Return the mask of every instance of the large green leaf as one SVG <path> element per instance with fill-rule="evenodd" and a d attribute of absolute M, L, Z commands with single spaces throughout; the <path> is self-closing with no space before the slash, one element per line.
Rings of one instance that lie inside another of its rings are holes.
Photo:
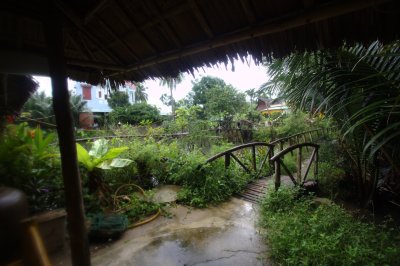
<path fill-rule="evenodd" d="M 76 144 L 78 160 L 88 171 L 92 171 L 94 167 L 93 163 L 89 154 L 85 148 L 83 147 L 78 143 Z"/>
<path fill-rule="evenodd" d="M 92 163 L 94 167 L 97 167 L 101 168 L 103 167 L 99 167 L 99 165 L 103 164 L 105 162 L 113 159 L 120 155 L 120 153 L 129 148 L 125 147 L 120 147 L 118 148 L 113 148 L 109 150 L 108 151 L 105 155 L 99 158 L 92 158 Z M 107 169 L 105 168 L 103 168 L 103 169 Z"/>
<path fill-rule="evenodd" d="M 107 153 L 108 149 L 108 140 L 104 139 L 99 139 L 95 141 L 94 142 L 89 152 L 89 155 L 96 158 L 100 158 L 104 156 Z"/>
<path fill-rule="evenodd" d="M 104 156 L 103 155 L 104 160 L 113 159 L 120 155 L 122 152 L 128 149 L 128 147 L 116 147 L 118 148 L 113 148 L 109 150 L 108 151 Z"/>
<path fill-rule="evenodd" d="M 120 168 L 124 167 L 128 165 L 133 162 L 132 160 L 128 159 L 114 158 L 116 159 L 113 159 L 110 165 L 111 167 Z"/>
<path fill-rule="evenodd" d="M 128 165 L 133 162 L 132 160 L 128 159 L 115 158 L 115 159 L 103 161 L 101 164 L 97 165 L 98 168 L 104 169 L 121 168 L 122 168 Z"/>

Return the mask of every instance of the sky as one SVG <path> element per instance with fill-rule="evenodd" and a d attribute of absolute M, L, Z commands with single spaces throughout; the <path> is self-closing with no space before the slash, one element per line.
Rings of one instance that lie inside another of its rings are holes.
<path fill-rule="evenodd" d="M 249 64 L 241 62 L 240 60 L 234 61 L 234 71 L 232 71 L 232 65 L 228 64 L 226 68 L 224 64 L 216 66 L 212 68 L 204 67 L 204 71 L 200 68 L 194 77 L 189 73 L 183 73 L 183 81 L 179 84 L 174 92 L 174 97 L 176 101 L 184 98 L 190 91 L 192 87 L 192 83 L 206 75 L 217 77 L 223 79 L 225 83 L 230 84 L 236 88 L 239 91 L 243 92 L 252 88 L 258 88 L 269 79 L 264 66 L 256 66 L 253 61 L 249 58 Z M 148 94 L 148 103 L 157 106 L 160 110 L 162 114 L 169 113 L 170 111 L 170 107 L 163 105 L 160 98 L 163 93 L 169 94 L 169 88 L 160 86 L 160 81 L 157 79 L 153 80 L 149 79 L 144 81 L 144 85 L 149 89 L 145 90 Z M 44 91 L 49 96 L 51 96 L 51 82 L 49 77 L 33 76 L 39 83 L 39 91 Z M 71 80 L 68 80 L 68 86 L 71 91 L 73 89 L 75 82 Z"/>

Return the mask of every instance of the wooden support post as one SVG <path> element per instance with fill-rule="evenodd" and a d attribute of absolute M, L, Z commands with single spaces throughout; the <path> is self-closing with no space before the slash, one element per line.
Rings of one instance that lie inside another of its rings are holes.
<path fill-rule="evenodd" d="M 252 147 L 252 164 L 254 172 L 258 171 L 257 170 L 256 159 L 256 147 L 254 144 Z"/>
<path fill-rule="evenodd" d="M 226 154 L 225 155 L 225 167 L 226 169 L 229 168 L 230 164 L 230 154 L 228 153 Z"/>
<path fill-rule="evenodd" d="M 298 185 L 299 184 L 301 184 L 302 180 L 300 179 L 302 179 L 301 175 L 302 171 L 301 173 L 302 167 L 302 148 L 300 147 L 298 148 L 297 159 L 297 177 L 296 177 Z"/>
<path fill-rule="evenodd" d="M 303 177 L 303 181 L 305 181 L 308 175 L 311 165 L 315 159 L 316 154 L 317 150 L 317 147 L 315 147 L 312 152 L 310 159 L 306 167 L 305 173 Z"/>
<path fill-rule="evenodd" d="M 7 108 L 7 83 L 8 75 L 6 74 L 0 74 L 0 98 L 4 100 L 2 101 L 4 102 L 0 103 L 0 110 L 4 110 L 4 112 Z M 5 112 L 4 113 L 0 113 L 0 134 L 2 134 L 5 129 L 6 125 Z"/>
<path fill-rule="evenodd" d="M 53 6 L 51 1 L 48 1 L 49 6 L 48 15 L 44 24 L 48 56 L 49 70 L 52 83 L 53 105 L 57 126 L 61 158 L 61 164 L 66 201 L 67 218 L 70 241 L 72 261 L 73 266 L 90 266 L 90 256 L 83 204 L 81 181 L 79 173 L 73 123 L 72 115 L 70 109 L 69 96 L 66 71 L 64 54 L 63 33 L 63 27 L 59 20 L 62 16 L 58 12 L 57 8 Z"/>
<path fill-rule="evenodd" d="M 268 151 L 269 155 L 268 161 L 269 160 L 274 156 L 274 150 L 275 146 L 271 147 L 270 147 Z M 272 164 L 272 170 L 275 170 L 275 164 Z"/>
<path fill-rule="evenodd" d="M 280 160 L 278 157 L 277 161 L 276 159 L 274 163 L 275 165 L 275 191 L 277 191 L 279 189 L 281 181 L 280 176 L 281 178 Z"/>
<path fill-rule="evenodd" d="M 279 142 L 280 146 L 280 151 L 284 150 L 283 149 L 283 141 L 281 141 Z"/>
<path fill-rule="evenodd" d="M 305 133 L 302 133 L 303 139 L 304 144 L 306 142 L 306 138 Z M 306 148 L 307 153 L 309 150 L 307 145 Z"/>
<path fill-rule="evenodd" d="M 316 179 L 317 181 L 318 177 L 318 160 L 319 160 L 318 156 L 318 152 L 319 148 L 317 146 L 315 149 L 316 153 L 315 156 L 314 160 L 315 158 L 314 173 L 314 179 Z"/>
<path fill-rule="evenodd" d="M 231 156 L 245 171 L 249 174 L 251 174 L 251 171 L 247 168 L 245 164 L 238 159 L 240 158 L 237 158 L 232 152 Z"/>
<path fill-rule="evenodd" d="M 292 140 L 292 139 L 290 136 L 288 140 L 289 143 L 289 147 L 293 145 Z M 291 155 L 292 157 L 293 155 L 293 151 L 290 151 Z"/>

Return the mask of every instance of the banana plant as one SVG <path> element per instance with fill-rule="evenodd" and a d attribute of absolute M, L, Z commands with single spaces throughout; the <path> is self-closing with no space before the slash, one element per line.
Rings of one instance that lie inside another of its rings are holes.
<path fill-rule="evenodd" d="M 118 157 L 122 152 L 128 149 L 128 147 L 109 148 L 108 144 L 108 140 L 102 139 L 97 139 L 92 145 L 91 149 L 88 151 L 81 145 L 78 143 L 76 144 L 77 150 L 78 160 L 84 168 L 86 168 L 88 172 L 88 183 L 89 193 L 97 193 L 101 201 L 104 198 L 105 194 L 108 194 L 108 190 L 103 181 L 101 173 L 98 169 L 107 170 L 114 168 L 121 168 L 126 166 L 130 164 L 133 160 Z"/>

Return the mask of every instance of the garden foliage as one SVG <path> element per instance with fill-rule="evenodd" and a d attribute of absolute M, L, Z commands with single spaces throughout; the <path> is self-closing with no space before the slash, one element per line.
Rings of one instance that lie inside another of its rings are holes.
<path fill-rule="evenodd" d="M 279 93 L 291 107 L 317 114 L 321 113 L 332 117 L 339 127 L 342 145 L 348 156 L 349 166 L 357 188 L 358 198 L 366 205 L 372 202 L 378 184 L 384 185 L 391 193 L 392 200 L 399 194 L 399 183 L 398 174 L 400 167 L 399 162 L 400 118 L 399 114 L 400 62 L 399 57 L 400 43 L 398 40 L 388 44 L 384 44 L 376 41 L 367 46 L 359 43 L 350 45 L 346 43 L 336 49 L 323 49 L 311 52 L 295 53 L 267 64 L 271 80 L 263 86 L 269 93 Z M 377 163 L 384 167 L 377 170 Z"/>
<path fill-rule="evenodd" d="M 301 197 L 296 189 L 282 187 L 277 192 L 269 191 L 262 203 L 260 225 L 268 230 L 266 237 L 270 250 L 270 255 L 279 265 L 397 265 L 400 254 L 400 235 L 398 229 L 384 225 L 378 226 L 356 220 L 342 208 L 335 204 L 316 204 L 311 197 Z"/>
<path fill-rule="evenodd" d="M 64 200 L 63 193 L 63 187 L 61 175 L 59 154 L 58 153 L 58 146 L 52 145 L 55 139 L 55 133 L 47 133 L 38 128 L 29 128 L 25 122 L 18 125 L 8 125 L 3 136 L 0 140 L 0 177 L 1 175 L 0 185 L 3 185 L 18 188 L 25 192 L 28 197 L 31 212 L 36 212 L 58 208 L 63 205 Z"/>
<path fill-rule="evenodd" d="M 195 146 L 187 148 L 185 141 L 178 140 L 172 141 L 157 141 L 151 137 L 143 140 L 131 140 L 119 145 L 126 145 L 130 148 L 124 152 L 124 156 L 131 159 L 133 163 L 125 168 L 121 169 L 113 169 L 105 173 L 105 182 L 115 187 L 123 183 L 136 183 L 144 187 L 151 187 L 158 183 L 176 184 L 182 186 L 182 189 L 178 196 L 179 201 L 192 206 L 201 207 L 205 207 L 209 204 L 217 203 L 225 200 L 234 193 L 240 191 L 252 177 L 246 174 L 234 164 L 226 171 L 224 167 L 223 159 L 210 165 L 203 165 L 208 157 L 232 146 L 223 143 L 219 146 L 214 146 L 208 150 L 207 155 L 203 153 L 204 151 Z"/>
<path fill-rule="evenodd" d="M 154 123 L 161 122 L 162 119 L 159 110 L 154 106 L 148 104 L 144 102 L 136 103 L 132 105 L 129 105 L 121 107 L 116 107 L 109 115 L 109 119 L 111 123 L 116 124 L 120 123 L 121 124 L 139 125 L 141 121 L 146 120 L 150 121 Z"/>

